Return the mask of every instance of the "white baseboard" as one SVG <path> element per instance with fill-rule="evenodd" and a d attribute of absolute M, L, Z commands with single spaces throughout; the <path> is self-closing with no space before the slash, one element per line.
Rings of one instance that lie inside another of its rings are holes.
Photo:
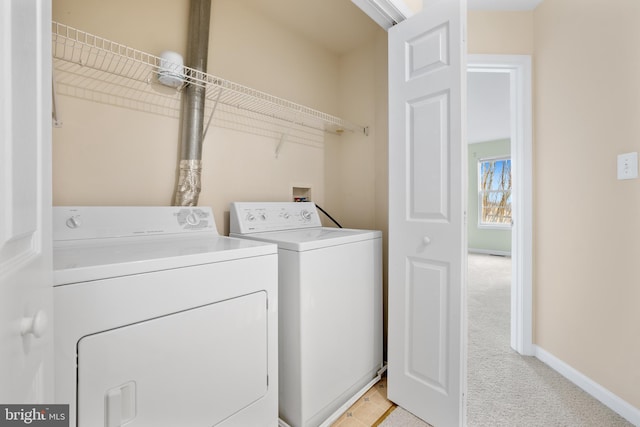
<path fill-rule="evenodd" d="M 539 347 L 534 345 L 535 356 L 544 363 L 562 375 L 577 386 L 636 426 L 640 426 L 640 409 L 635 407 L 578 371 L 547 351 Z"/>
<path fill-rule="evenodd" d="M 483 254 L 494 255 L 509 257 L 511 257 L 511 252 L 506 251 L 494 250 L 486 249 L 468 248 L 468 252 L 473 253 Z"/>

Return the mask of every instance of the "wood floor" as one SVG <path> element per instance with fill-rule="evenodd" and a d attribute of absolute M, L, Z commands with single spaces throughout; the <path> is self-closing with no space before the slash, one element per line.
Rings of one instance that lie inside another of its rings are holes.
<path fill-rule="evenodd" d="M 383 377 L 380 381 L 373 386 L 336 421 L 331 427 L 376 427 L 383 421 L 386 416 L 396 408 L 396 405 L 387 399 L 387 390 L 386 377 Z"/>

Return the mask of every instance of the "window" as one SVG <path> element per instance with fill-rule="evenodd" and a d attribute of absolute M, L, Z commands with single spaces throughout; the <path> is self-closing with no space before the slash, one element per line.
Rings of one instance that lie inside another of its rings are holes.
<path fill-rule="evenodd" d="M 486 159 L 480 160 L 478 165 L 479 177 L 478 181 L 479 185 L 479 226 L 486 226 L 511 227 L 512 202 L 511 158 L 497 158 L 495 159 Z"/>

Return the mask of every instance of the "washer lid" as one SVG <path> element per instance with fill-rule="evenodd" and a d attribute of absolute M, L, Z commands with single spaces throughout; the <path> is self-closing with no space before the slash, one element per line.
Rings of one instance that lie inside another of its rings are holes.
<path fill-rule="evenodd" d="M 295 251 L 304 251 L 358 242 L 367 240 L 378 239 L 382 237 L 381 231 L 373 230 L 350 229 L 342 228 L 318 227 L 314 228 L 257 233 L 241 235 L 239 234 L 229 234 L 233 236 L 273 243 L 277 243 L 279 248 Z"/>
<path fill-rule="evenodd" d="M 202 233 L 197 235 L 177 236 L 149 236 L 141 238 L 92 239 L 67 242 L 54 242 L 53 258 L 54 276 L 54 286 L 171 269 L 187 267 L 197 265 L 229 261 L 237 259 L 276 254 L 278 249 L 275 245 L 221 236 L 213 233 Z"/>

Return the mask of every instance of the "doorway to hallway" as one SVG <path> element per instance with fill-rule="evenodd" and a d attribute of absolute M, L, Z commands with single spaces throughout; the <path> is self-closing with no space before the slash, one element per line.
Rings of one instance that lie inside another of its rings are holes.
<path fill-rule="evenodd" d="M 468 347 L 468 411 L 469 423 L 476 415 L 476 408 L 486 407 L 482 386 L 491 382 L 491 376 L 503 374 L 493 367 L 484 370 L 487 355 L 515 351 L 523 355 L 533 355 L 532 335 L 531 250 L 532 171 L 531 128 L 531 81 L 530 58 L 526 56 L 505 56 L 469 55 L 468 62 L 468 162 L 469 187 L 468 216 L 468 240 L 469 244 L 467 302 L 469 332 Z M 493 218 L 485 216 L 489 198 L 483 197 L 486 191 L 493 191 L 494 203 L 499 199 L 508 203 L 508 218 Z M 509 163 L 508 185 L 505 185 L 505 167 L 507 159 Z M 486 183 L 500 171 L 496 186 Z"/>
<path fill-rule="evenodd" d="M 469 142 L 490 141 L 507 141 L 512 173 L 512 192 L 511 196 L 512 222 L 509 250 L 512 262 L 510 309 L 510 346 L 522 355 L 533 355 L 532 332 L 532 160 L 532 112 L 531 89 L 531 60 L 529 56 L 519 55 L 468 55 L 469 95 L 475 91 L 471 86 L 476 78 L 497 82 L 496 87 L 501 88 L 504 100 L 499 100 L 490 93 L 484 96 L 492 102 L 485 102 L 484 112 L 496 117 L 507 113 L 508 117 L 495 126 L 476 126 L 472 120 L 472 112 L 468 110 L 469 122 Z M 478 206 L 468 205 L 470 219 L 472 210 L 478 210 Z M 504 255 L 508 251 L 493 248 L 493 252 Z M 481 96 L 484 89 L 475 90 Z M 468 103 L 471 109 L 471 97 Z M 469 192 L 478 190 L 469 188 Z M 468 152 L 473 152 L 470 145 Z M 473 173 L 470 167 L 469 176 Z"/>

